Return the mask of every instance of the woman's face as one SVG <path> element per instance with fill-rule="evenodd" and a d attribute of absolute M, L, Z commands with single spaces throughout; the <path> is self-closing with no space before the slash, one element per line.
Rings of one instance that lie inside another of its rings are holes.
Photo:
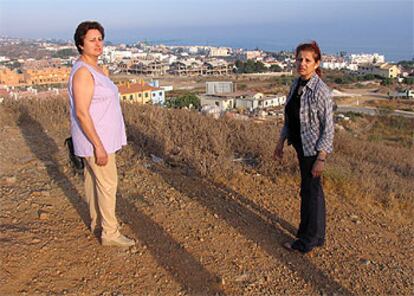
<path fill-rule="evenodd" d="M 95 29 L 92 29 L 88 30 L 84 38 L 83 43 L 83 47 L 81 47 L 83 52 L 82 54 L 90 56 L 98 57 L 102 54 L 103 50 L 103 40 L 102 35 L 99 30 Z"/>
<path fill-rule="evenodd" d="M 312 51 L 300 51 L 296 59 L 296 66 L 298 74 L 300 75 L 302 79 L 307 80 L 311 78 L 319 66 L 320 62 L 316 62 L 314 56 L 314 52 Z"/>

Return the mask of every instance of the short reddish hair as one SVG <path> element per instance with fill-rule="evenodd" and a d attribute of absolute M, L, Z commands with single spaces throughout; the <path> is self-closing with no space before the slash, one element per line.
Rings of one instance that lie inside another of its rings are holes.
<path fill-rule="evenodd" d="M 316 41 L 312 41 L 308 43 L 303 43 L 298 45 L 295 51 L 295 57 L 297 58 L 298 56 L 301 51 L 309 51 L 314 53 L 313 57 L 314 55 L 315 62 L 321 61 L 322 57 L 320 48 Z M 322 72 L 319 65 L 319 67 L 314 71 L 318 74 L 321 78 Z"/>

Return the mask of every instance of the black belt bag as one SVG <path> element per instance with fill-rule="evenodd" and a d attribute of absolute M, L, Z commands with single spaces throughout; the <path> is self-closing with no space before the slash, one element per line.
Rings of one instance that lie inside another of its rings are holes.
<path fill-rule="evenodd" d="M 78 156 L 74 154 L 74 149 L 72 137 L 70 137 L 65 140 L 65 144 L 67 148 L 71 164 L 75 169 L 80 171 L 84 169 L 84 163 L 83 158 Z"/>

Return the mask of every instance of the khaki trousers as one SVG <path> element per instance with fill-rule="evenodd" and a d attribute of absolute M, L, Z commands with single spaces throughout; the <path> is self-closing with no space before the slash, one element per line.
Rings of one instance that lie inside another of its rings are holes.
<path fill-rule="evenodd" d="M 96 165 L 94 156 L 90 157 L 85 157 L 85 166 L 84 173 L 86 201 L 89 207 L 91 222 L 91 229 L 93 230 L 98 226 L 102 225 L 102 238 L 111 239 L 118 237 L 120 234 L 118 228 L 118 222 L 115 214 L 117 185 L 118 181 L 115 153 L 108 155 L 108 163 L 104 166 L 100 166 Z"/>

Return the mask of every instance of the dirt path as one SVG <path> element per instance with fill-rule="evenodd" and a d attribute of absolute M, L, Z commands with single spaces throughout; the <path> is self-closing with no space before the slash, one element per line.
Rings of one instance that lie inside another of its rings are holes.
<path fill-rule="evenodd" d="M 294 181 L 274 183 L 263 176 L 247 172 L 241 173 L 225 185 L 203 179 L 186 170 L 138 157 L 131 144 L 118 156 L 120 184 L 118 199 L 118 216 L 122 222 L 122 232 L 137 240 L 137 245 L 129 249 L 105 248 L 100 245 L 98 239 L 89 233 L 85 223 L 89 220 L 83 200 L 82 180 L 67 167 L 62 134 L 47 131 L 34 120 L 22 126 L 2 112 L 0 136 L 1 177 L 0 246 L 0 295 L 410 295 L 413 291 L 413 236 L 412 225 L 402 225 L 389 221 L 380 210 L 350 203 L 331 193 L 327 195 L 328 217 L 328 235 L 326 247 L 304 256 L 288 253 L 281 247 L 282 243 L 293 238 L 298 220 L 299 207 L 298 190 Z"/>

